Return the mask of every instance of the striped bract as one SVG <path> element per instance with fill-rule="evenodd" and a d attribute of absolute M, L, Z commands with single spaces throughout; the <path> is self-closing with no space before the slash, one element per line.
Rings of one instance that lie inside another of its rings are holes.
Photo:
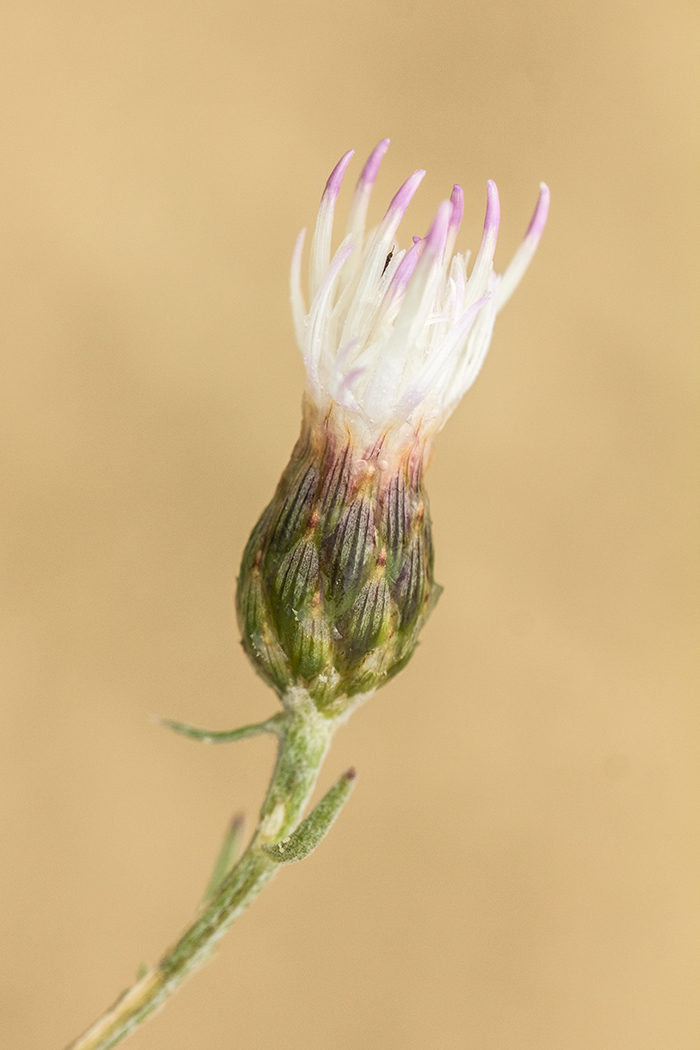
<path fill-rule="evenodd" d="M 258 672 L 283 697 L 295 685 L 308 691 L 319 708 L 336 713 L 350 697 L 376 689 L 403 667 L 415 649 L 419 633 L 441 589 L 433 581 L 433 554 L 427 496 L 423 488 L 419 457 L 394 457 L 390 467 L 379 451 L 363 455 L 327 427 L 318 431 L 305 427 L 274 497 L 254 529 L 244 553 L 237 591 L 237 608 L 243 646 Z"/>

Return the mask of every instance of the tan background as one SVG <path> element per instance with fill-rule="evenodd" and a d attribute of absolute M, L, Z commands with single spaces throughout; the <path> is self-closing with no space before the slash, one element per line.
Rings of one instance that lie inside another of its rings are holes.
<path fill-rule="evenodd" d="M 349 808 L 317 856 L 280 876 L 232 932 L 213 963 L 128 1045 L 146 1050 L 697 1050 L 697 727 L 693 678 L 694 514 L 688 493 L 696 453 L 691 418 L 698 359 L 691 311 L 697 278 L 694 4 L 382 1 L 285 3 L 17 0 L 1 10 L 3 351 L 0 377 L 2 796 L 0 1044 L 18 1050 L 62 1047 L 189 922 L 227 818 L 238 808 L 255 815 L 273 756 L 269 740 L 209 750 L 167 734 L 147 720 L 153 711 L 221 729 L 268 715 L 275 706 L 238 649 L 231 599 L 240 551 L 286 460 L 297 431 L 302 369 L 292 338 L 286 279 L 294 236 L 313 216 L 327 172 L 350 145 L 363 157 L 382 135 L 392 136 L 373 217 L 413 167 L 429 169 L 402 234 L 420 233 L 456 178 L 468 193 L 464 245 L 477 243 L 488 176 L 502 192 L 501 268 L 521 237 L 542 177 L 553 187 L 551 223 L 529 276 L 501 320 L 485 371 L 442 437 L 429 479 L 444 596 L 412 664 L 338 736 L 322 784 L 356 761 L 362 775 Z"/>

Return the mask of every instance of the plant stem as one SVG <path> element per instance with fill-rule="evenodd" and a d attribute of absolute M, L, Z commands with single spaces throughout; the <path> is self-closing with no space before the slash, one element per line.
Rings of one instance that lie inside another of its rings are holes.
<path fill-rule="evenodd" d="M 199 917 L 164 955 L 160 962 L 123 993 L 109 1009 L 83 1034 L 69 1045 L 65 1050 L 107 1050 L 135 1030 L 165 1003 L 189 975 L 195 972 L 208 958 L 219 940 L 239 915 L 246 910 L 261 890 L 279 869 L 282 863 L 264 848 L 287 838 L 299 823 L 314 787 L 338 720 L 320 715 L 308 696 L 295 689 L 275 727 L 279 737 L 278 756 L 256 830 L 246 850 Z"/>

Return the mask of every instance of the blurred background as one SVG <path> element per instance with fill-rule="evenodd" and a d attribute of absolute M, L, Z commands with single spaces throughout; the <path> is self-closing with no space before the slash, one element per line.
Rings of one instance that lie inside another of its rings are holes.
<path fill-rule="evenodd" d="M 500 320 L 484 372 L 441 437 L 429 479 L 442 598 L 410 666 L 339 732 L 320 789 L 354 761 L 361 779 L 341 820 L 313 859 L 285 871 L 227 936 L 214 962 L 127 1044 L 135 1050 L 351 1050 L 696 1050 L 700 1033 L 694 1002 L 699 971 L 695 605 L 694 405 L 699 373 L 695 319 L 697 275 L 696 7 L 693 3 L 403 0 L 278 2 L 22 0 L 1 9 L 2 163 L 0 169 L 3 341 L 0 387 L 0 624 L 1 766 L 0 1045 L 18 1050 L 59 1049 L 87 1025 L 189 924 L 228 819 L 241 809 L 254 821 L 274 756 L 267 738 L 212 749 L 178 738 L 148 721 L 152 712 L 221 730 L 268 716 L 277 706 L 240 651 L 231 602 L 241 549 L 296 440 L 303 375 L 288 308 L 288 266 L 298 228 L 312 223 L 326 176 L 346 148 L 358 149 L 348 181 L 381 136 L 393 138 L 374 194 L 373 220 L 413 168 L 429 170 L 400 234 L 424 233 L 436 206 L 460 180 L 468 203 L 459 247 L 478 245 L 488 177 L 500 185 L 503 218 L 496 265 L 502 270 L 525 230 L 541 178 L 552 186 L 551 220 L 530 273 Z"/>

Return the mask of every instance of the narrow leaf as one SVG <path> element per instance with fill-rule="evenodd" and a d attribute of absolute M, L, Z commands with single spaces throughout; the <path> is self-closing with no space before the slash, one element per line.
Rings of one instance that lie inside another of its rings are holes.
<path fill-rule="evenodd" d="M 279 736 L 282 730 L 283 714 L 279 713 L 264 722 L 249 725 L 227 731 L 215 731 L 201 728 L 153 715 L 153 720 L 183 736 L 206 743 L 218 743 L 231 742 L 255 736 L 263 733 L 270 732 Z"/>
<path fill-rule="evenodd" d="M 310 813 L 289 837 L 273 845 L 264 845 L 263 848 L 271 858 L 281 864 L 304 859 L 312 853 L 330 829 L 352 791 L 358 771 L 353 767 L 344 773 Z"/>

